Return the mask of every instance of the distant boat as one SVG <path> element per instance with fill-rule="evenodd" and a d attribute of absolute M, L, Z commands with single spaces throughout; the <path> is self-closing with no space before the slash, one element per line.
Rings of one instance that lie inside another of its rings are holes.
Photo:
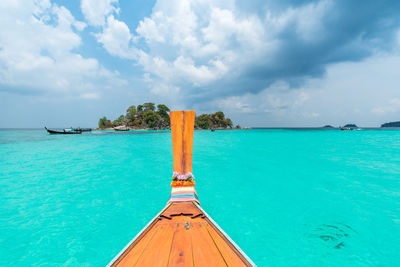
<path fill-rule="evenodd" d="M 359 127 L 357 125 L 353 124 L 346 124 L 345 126 L 341 127 L 340 126 L 340 130 L 359 130 Z"/>
<path fill-rule="evenodd" d="M 65 129 L 62 131 L 51 130 L 46 127 L 44 128 L 46 129 L 48 133 L 53 134 L 80 134 L 83 132 L 81 131 L 75 131 L 71 129 Z"/>
<path fill-rule="evenodd" d="M 73 131 L 77 131 L 86 132 L 92 131 L 92 128 L 83 128 L 77 127 L 79 128 L 72 128 Z"/>
<path fill-rule="evenodd" d="M 129 129 L 127 128 L 114 128 L 115 131 L 129 131 Z"/>

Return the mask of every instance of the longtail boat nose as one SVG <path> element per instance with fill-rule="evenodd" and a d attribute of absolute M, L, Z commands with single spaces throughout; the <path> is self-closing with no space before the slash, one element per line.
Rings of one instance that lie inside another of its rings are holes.
<path fill-rule="evenodd" d="M 172 111 L 170 115 L 173 150 L 173 171 L 170 198 L 165 208 L 154 218 L 148 224 L 107 266 L 138 266 L 142 267 L 151 266 L 256 266 L 247 256 L 211 218 L 200 206 L 197 196 L 192 168 L 193 139 L 195 115 L 195 111 Z"/>
<path fill-rule="evenodd" d="M 194 201 L 199 204 L 197 193 L 195 189 L 195 184 L 194 177 L 192 173 L 192 164 L 193 142 L 194 129 L 195 115 L 195 111 L 172 111 L 170 113 L 173 154 L 173 172 L 171 186 L 172 187 L 170 197 L 168 203 L 175 202 Z"/>

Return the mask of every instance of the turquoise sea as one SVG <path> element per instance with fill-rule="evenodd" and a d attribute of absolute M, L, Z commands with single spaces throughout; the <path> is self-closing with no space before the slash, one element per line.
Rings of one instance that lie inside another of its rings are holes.
<path fill-rule="evenodd" d="M 228 131 L 196 131 L 194 138 L 193 172 L 196 178 L 199 197 L 203 208 L 258 266 L 400 266 L 400 130 L 382 130 L 343 131 L 335 130 L 255 129 Z M 172 146 L 170 131 L 96 132 L 68 136 L 47 134 L 44 130 L 0 130 L 0 266 L 105 266 L 166 204 L 170 191 L 169 183 L 172 172 Z"/>

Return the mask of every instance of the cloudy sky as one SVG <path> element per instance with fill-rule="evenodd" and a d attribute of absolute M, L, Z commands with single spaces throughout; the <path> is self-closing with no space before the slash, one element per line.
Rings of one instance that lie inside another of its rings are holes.
<path fill-rule="evenodd" d="M 174 109 L 193 109 L 200 113 L 222 110 L 237 123 L 247 126 L 319 126 L 327 124 L 340 125 L 351 122 L 364 126 L 376 126 L 386 121 L 400 120 L 400 1 L 296 0 L 233 1 L 229 0 L 160 0 L 154 1 L 120 0 L 0 0 L 0 127 L 41 127 L 96 126 L 99 117 L 104 116 L 114 119 L 125 111 L 129 105 L 150 102 L 163 103 Z"/>

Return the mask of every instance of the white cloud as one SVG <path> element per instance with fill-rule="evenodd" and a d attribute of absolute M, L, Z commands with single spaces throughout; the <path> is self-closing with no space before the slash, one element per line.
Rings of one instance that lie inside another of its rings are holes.
<path fill-rule="evenodd" d="M 242 96 L 234 96 L 215 100 L 214 105 L 223 110 L 225 110 L 231 113 L 238 113 L 242 112 L 249 113 L 268 113 L 281 116 L 290 113 L 299 113 L 310 98 L 310 93 L 306 90 L 300 89 L 296 90 L 292 90 L 287 83 L 281 81 L 276 83 L 256 94 L 252 94 L 248 93 Z M 308 118 L 311 114 L 316 114 L 315 112 L 306 113 Z"/>
<path fill-rule="evenodd" d="M 85 99 L 97 99 L 101 96 L 97 93 L 83 93 L 85 94 L 81 94 L 80 97 L 80 98 Z"/>
<path fill-rule="evenodd" d="M 94 34 L 98 42 L 102 44 L 105 50 L 111 55 L 132 60 L 138 60 L 140 51 L 132 45 L 135 41 L 135 36 L 132 35 L 129 28 L 126 23 L 115 18 L 115 15 L 119 14 L 118 0 L 103 0 L 99 1 L 95 0 L 81 0 L 81 9 L 89 23 L 90 24 L 96 26 L 101 26 L 101 32 Z"/>
<path fill-rule="evenodd" d="M 89 24 L 95 26 L 103 26 L 105 23 L 106 17 L 111 14 L 115 13 L 119 13 L 119 8 L 117 7 L 118 1 L 119 0 L 81 0 L 81 10 Z"/>
<path fill-rule="evenodd" d="M 400 111 L 400 98 L 393 98 L 386 102 L 384 106 L 375 107 L 371 109 L 371 113 L 375 114 L 376 115 L 386 115 L 389 113 L 395 113 L 399 111 Z M 399 94 L 400 96 L 400 93 Z"/>
<path fill-rule="evenodd" d="M 132 36 L 128 27 L 125 23 L 115 19 L 113 15 L 110 15 L 107 19 L 107 23 L 104 28 L 102 32 L 96 35 L 98 42 L 102 43 L 105 49 L 112 55 L 130 59 L 138 59 L 137 50 L 129 45 L 132 40 Z"/>
<path fill-rule="evenodd" d="M 293 2 L 283 1 L 270 1 L 253 3 L 230 0 L 158 0 L 149 15 L 141 20 L 136 28 L 129 28 L 133 21 L 123 21 L 119 16 L 118 0 L 81 0 L 81 9 L 86 21 L 78 21 L 67 8 L 53 3 L 49 0 L 0 0 L 0 90 L 43 93 L 60 92 L 73 98 L 93 99 L 106 95 L 102 90 L 124 85 L 117 72 L 112 72 L 104 68 L 97 59 L 84 57 L 78 52 L 82 44 L 81 35 L 91 32 L 101 46 L 111 55 L 130 60 L 133 65 L 140 66 L 146 75 L 128 78 L 136 79 L 135 90 L 123 93 L 144 95 L 149 92 L 140 89 L 144 85 L 157 97 L 182 105 L 207 107 L 211 110 L 220 108 L 233 114 L 245 113 L 249 116 L 258 116 L 264 126 L 269 119 L 303 121 L 321 124 L 323 118 L 331 119 L 330 123 L 343 123 L 347 119 L 355 122 L 363 116 L 375 121 L 398 116 L 400 110 L 398 103 L 400 96 L 396 85 L 400 83 L 398 74 L 400 34 L 395 1 L 391 7 L 379 3 L 363 5 L 365 11 L 352 18 L 351 12 L 356 4 L 348 1 L 321 0 Z M 369 16 L 372 10 L 377 16 Z"/>
<path fill-rule="evenodd" d="M 140 22 L 136 30 L 136 31 L 141 38 L 144 38 L 149 45 L 155 44 L 158 42 L 163 43 L 167 42 L 173 45 L 184 45 L 189 39 L 196 39 L 195 32 L 198 28 L 198 19 L 192 8 L 193 1 L 184 1 L 175 0 L 167 2 L 158 1 L 153 9 L 153 13 L 150 18 L 146 18 Z"/>
<path fill-rule="evenodd" d="M 322 22 L 324 17 L 328 16 L 332 9 L 333 5 L 333 0 L 323 0 L 315 3 L 311 3 L 307 5 L 302 6 L 298 8 L 290 8 L 277 19 L 281 27 L 284 28 L 288 25 L 292 25 L 296 28 L 296 32 L 304 41 L 311 42 L 316 42 L 322 39 L 325 35 L 326 30 L 321 22 Z"/>
<path fill-rule="evenodd" d="M 73 16 L 68 9 L 63 6 L 60 7 L 56 5 L 53 5 L 53 11 L 58 17 L 58 27 L 63 28 L 67 30 L 69 30 L 72 24 L 76 30 L 81 31 L 87 27 L 86 23 L 79 21 L 76 20 Z"/>
<path fill-rule="evenodd" d="M 198 99 L 210 108 L 220 108 L 232 113 L 263 114 L 278 121 L 288 117 L 291 121 L 307 120 L 313 123 L 322 123 L 322 118 L 335 116 L 339 119 L 332 123 L 343 121 L 350 116 L 357 118 L 363 114 L 379 114 L 396 113 L 395 105 L 377 97 L 361 101 L 376 94 L 376 90 L 385 90 L 393 95 L 393 88 L 383 88 L 376 83 L 382 79 L 397 80 L 388 72 L 377 75 L 378 71 L 373 64 L 381 65 L 382 69 L 386 68 L 382 62 L 365 61 L 361 64 L 349 63 L 336 63 L 348 58 L 354 62 L 372 55 L 378 51 L 374 44 L 388 36 L 376 36 L 364 26 L 362 15 L 355 21 L 346 21 L 349 15 L 341 9 L 345 4 L 330 0 L 314 1 L 299 5 L 290 5 L 278 10 L 269 9 L 263 14 L 253 11 L 247 12 L 238 7 L 238 3 L 232 0 L 213 1 L 209 0 L 200 1 L 158 0 L 153 8 L 151 15 L 140 21 L 136 29 L 129 29 L 127 24 L 117 19 L 117 2 L 113 2 L 113 7 L 102 13 L 102 18 L 107 18 L 96 38 L 111 55 L 134 60 L 146 73 L 143 79 L 152 93 L 160 97 L 179 96 L 174 99 Z M 379 16 L 370 24 L 379 28 Z M 348 32 L 342 31 L 349 22 L 352 26 Z M 397 66 L 393 61 L 385 58 L 385 63 Z M 326 69 L 328 75 L 321 79 Z M 383 55 L 374 55 L 375 60 Z M 321 110 L 331 109 L 322 113 Z"/>
<path fill-rule="evenodd" d="M 306 113 L 308 112 L 302 114 L 306 117 L 313 118 L 319 117 L 321 115 L 317 112 Z"/>
<path fill-rule="evenodd" d="M 156 42 L 163 43 L 166 41 L 165 38 L 165 31 L 168 30 L 168 29 L 166 24 L 162 24 L 163 27 L 158 26 L 160 25 L 159 21 L 163 21 L 166 19 L 165 18 L 162 12 L 157 12 L 152 15 L 152 18 L 144 18 L 141 22 L 140 20 L 139 25 L 136 30 L 140 36 L 150 43 L 151 42 Z"/>
<path fill-rule="evenodd" d="M 192 87 L 196 88 L 206 86 L 225 77 L 229 73 L 236 73 L 241 69 L 240 65 L 257 56 L 261 50 L 272 48 L 273 44 L 263 42 L 265 32 L 260 21 L 257 16 L 243 17 L 237 17 L 232 9 L 234 6 L 233 2 L 195 1 L 176 1 L 172 3 L 164 1 L 158 1 L 151 16 L 142 20 L 136 30 L 137 35 L 134 39 L 143 39 L 150 49 L 147 53 L 141 49 L 137 62 L 142 65 L 145 71 L 151 73 L 154 77 L 159 79 L 158 83 L 166 83 L 165 88 L 180 87 L 186 91 Z M 235 44 L 231 44 L 233 39 Z"/>
<path fill-rule="evenodd" d="M 396 106 L 400 107 L 400 98 L 394 98 L 390 100 L 389 99 L 389 103 Z"/>
<path fill-rule="evenodd" d="M 173 102 L 179 102 L 181 99 L 179 97 L 180 88 L 175 86 L 168 86 L 163 83 L 153 83 L 151 88 L 151 92 L 155 94 L 159 95 L 165 98 L 170 98 L 169 101 L 173 100 Z"/>
<path fill-rule="evenodd" d="M 196 66 L 194 60 L 190 57 L 186 57 L 180 56 L 172 63 L 173 70 L 176 74 L 187 79 L 191 83 L 196 86 L 204 84 L 214 80 L 226 73 L 228 68 L 222 61 L 218 60 L 209 60 L 206 65 Z"/>
<path fill-rule="evenodd" d="M 305 40 L 311 40 L 313 36 L 320 35 L 323 31 L 319 23 L 331 5 L 331 1 L 321 1 L 316 4 L 312 3 L 296 8 L 290 8 L 282 13 L 274 15 L 268 13 L 262 20 L 258 15 L 242 13 L 236 6 L 234 1 L 172 1 L 159 0 L 153 8 L 152 14 L 141 21 L 133 33 L 124 22 L 117 20 L 112 14 L 118 8 L 114 6 L 101 14 L 109 15 L 106 23 L 102 23 L 102 32 L 96 35 L 97 39 L 111 55 L 134 60 L 147 72 L 152 74 L 153 80 L 158 79 L 157 84 L 165 83 L 158 88 L 182 88 L 182 94 L 213 87 L 213 83 L 226 79 L 237 79 L 244 73 L 259 65 L 274 68 L 273 62 L 280 47 L 279 35 L 287 28 L 295 25 L 297 33 Z M 138 45 L 139 40 L 143 42 L 146 49 Z M 158 93 L 163 90 L 151 90 Z"/>
<path fill-rule="evenodd" d="M 209 97 L 232 97 L 260 92 L 280 80 L 286 81 L 289 87 L 297 87 L 311 77 L 321 77 L 329 64 L 345 60 L 356 61 L 368 57 L 376 50 L 376 44 L 389 36 L 390 30 L 382 32 L 395 24 L 389 19 L 387 26 L 382 26 L 381 17 L 367 18 L 362 14 L 353 20 L 349 19 L 348 8 L 354 5 L 330 0 L 310 1 L 294 5 L 284 3 L 276 9 L 261 5 L 258 10 L 244 10 L 239 2 L 232 0 L 190 0 L 186 1 L 174 0 L 158 0 L 152 10 L 151 15 L 142 19 L 136 29 L 129 29 L 128 25 L 118 19 L 118 1 L 102 1 L 108 8 L 100 8 L 101 30 L 96 36 L 98 41 L 112 55 L 132 60 L 150 74 L 152 82 L 148 83 L 151 91 L 159 96 L 173 88 L 180 88 L 180 94 L 187 96 L 196 96 L 203 101 Z M 300 105 L 310 97 L 305 92 L 292 104 Z M 376 7 L 372 5 L 365 8 L 387 10 L 382 6 Z M 249 110 L 246 105 L 237 105 L 245 110 Z M 279 103 L 278 99 L 273 100 L 271 95 L 269 101 Z M 387 35 L 373 34 L 387 31 Z M 313 110 L 307 114 L 316 114 Z M 82 0 L 82 5 L 88 0 Z"/>
<path fill-rule="evenodd" d="M 83 57 L 72 51 L 81 45 L 82 39 L 76 31 L 82 30 L 86 25 L 75 19 L 68 9 L 45 0 L 39 1 L 15 1 L 6 2 L 2 1 L 0 12 L 1 21 L 0 26 L 0 86 L 10 91 L 21 91 L 35 93 L 51 92 L 56 93 L 73 94 L 87 90 L 98 90 L 97 85 L 102 83 L 102 88 L 106 87 L 108 83 L 122 83 L 118 76 L 102 67 L 96 59 Z"/>
<path fill-rule="evenodd" d="M 234 96 L 226 98 L 220 99 L 213 105 L 217 106 L 217 107 L 229 112 L 230 113 L 248 113 L 255 112 L 255 108 L 249 100 L 249 95 L 244 95 L 246 96 Z"/>
<path fill-rule="evenodd" d="M 400 110 L 400 91 L 398 87 L 400 83 L 400 75 L 398 75 L 398 66 L 400 66 L 400 55 L 386 55 L 380 54 L 361 62 L 355 63 L 346 62 L 330 65 L 327 69 L 327 74 L 322 78 L 310 79 L 302 86 L 293 90 L 287 83 L 281 82 L 276 83 L 255 94 L 247 93 L 241 96 L 224 97 L 213 100 L 210 106 L 213 110 L 220 109 L 225 111 L 241 124 L 247 125 L 248 121 L 253 122 L 253 126 L 322 126 L 328 124 L 336 126 L 352 123 L 362 126 L 378 126 L 383 122 L 399 120 Z"/>

